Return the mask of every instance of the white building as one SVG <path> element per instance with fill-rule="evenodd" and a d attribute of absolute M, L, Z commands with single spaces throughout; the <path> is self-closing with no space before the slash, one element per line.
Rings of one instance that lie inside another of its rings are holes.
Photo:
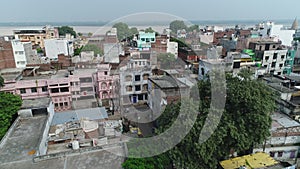
<path fill-rule="evenodd" d="M 178 43 L 176 42 L 168 42 L 167 45 L 167 53 L 173 53 L 171 54 L 175 55 L 176 60 L 178 57 Z"/>
<path fill-rule="evenodd" d="M 290 29 L 286 28 L 282 25 L 277 25 L 273 23 L 275 22 L 263 22 L 265 23 L 260 23 L 258 26 L 260 35 L 263 37 L 274 37 L 282 41 L 282 45 L 289 46 L 291 46 L 291 44 L 293 40 L 293 35 L 295 34 L 295 30 Z"/>
<path fill-rule="evenodd" d="M 27 64 L 26 52 L 24 52 L 28 50 L 24 48 L 27 47 L 25 48 L 31 47 L 31 43 L 29 42 L 22 42 L 19 40 L 13 40 L 11 41 L 13 50 L 14 56 L 16 67 L 17 68 L 25 68 Z"/>
<path fill-rule="evenodd" d="M 293 163 L 295 162 L 299 149 L 300 138 L 299 134 L 300 130 L 300 124 L 289 117 L 281 113 L 276 112 L 271 115 L 272 119 L 273 123 L 272 121 L 271 135 L 263 144 L 253 149 L 253 152 L 264 152 L 268 154 L 272 157 L 277 160 Z"/>
<path fill-rule="evenodd" d="M 148 100 L 147 90 L 148 92 L 148 78 L 153 75 L 152 74 L 150 61 L 146 59 L 130 59 L 125 66 L 120 68 L 120 80 L 121 88 L 120 92 L 121 98 L 121 104 L 134 104 L 144 102 Z"/>
<path fill-rule="evenodd" d="M 57 60 L 59 54 L 64 54 L 66 56 L 72 56 L 74 55 L 74 51 L 73 42 L 66 39 L 46 39 L 44 40 L 45 46 L 46 56 L 51 60 Z"/>

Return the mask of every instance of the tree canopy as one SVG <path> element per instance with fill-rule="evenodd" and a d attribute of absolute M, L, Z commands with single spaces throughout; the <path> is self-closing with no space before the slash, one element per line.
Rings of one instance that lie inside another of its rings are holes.
<path fill-rule="evenodd" d="M 270 115 L 275 109 L 275 98 L 274 94 L 266 85 L 259 81 L 248 78 L 243 79 L 230 75 L 226 75 L 226 81 L 227 85 L 225 109 L 223 113 L 218 127 L 207 141 L 201 144 L 198 143 L 198 139 L 204 123 L 207 118 L 210 105 L 211 94 L 210 81 L 199 81 L 197 88 L 192 89 L 191 94 L 195 92 L 199 91 L 200 100 L 199 109 L 200 114 L 193 128 L 181 143 L 169 152 L 172 160 L 177 162 L 177 166 L 184 168 L 216 168 L 219 161 L 227 158 L 230 152 L 234 151 L 242 154 L 250 150 L 256 145 L 261 144 L 270 134 L 269 130 L 272 122 Z"/>
<path fill-rule="evenodd" d="M 180 30 L 185 29 L 186 31 L 187 27 L 184 22 L 185 21 L 178 20 L 174 20 L 176 21 L 172 21 L 170 24 L 170 28 L 172 32 L 176 34 L 178 30 Z"/>
<path fill-rule="evenodd" d="M 18 96 L 8 93 L 0 92 L 0 141 L 2 138 L 6 133 L 10 126 L 13 122 L 14 118 L 13 118 L 14 116 L 20 108 L 22 104 L 22 99 Z"/>
<path fill-rule="evenodd" d="M 175 65 L 176 59 L 174 54 L 170 53 L 159 53 L 157 56 L 157 60 L 160 64 L 160 67 L 166 69 L 170 69 Z"/>
<path fill-rule="evenodd" d="M 93 44 L 88 44 L 83 47 L 78 49 L 80 49 L 80 53 L 82 51 L 94 51 L 94 56 L 97 56 L 99 53 L 99 55 L 103 55 L 103 51 L 97 46 Z M 78 53 L 78 51 L 75 52 Z"/>
<path fill-rule="evenodd" d="M 187 28 L 188 33 L 189 32 L 193 32 L 194 31 L 198 32 L 199 30 L 199 25 L 193 25 Z"/>
<path fill-rule="evenodd" d="M 147 33 L 150 33 L 157 32 L 151 28 L 153 27 L 149 27 L 144 30 L 146 34 Z"/>
<path fill-rule="evenodd" d="M 131 37 L 136 34 L 138 34 L 138 32 L 137 28 L 134 27 L 130 28 L 129 27 L 126 23 L 120 22 L 115 24 L 114 23 L 113 28 L 117 28 L 117 36 L 119 40 L 120 41 L 126 38 Z"/>
<path fill-rule="evenodd" d="M 66 26 L 61 26 L 63 27 L 58 27 L 59 36 L 65 36 L 66 34 L 70 34 L 74 36 L 76 39 L 76 33 L 72 27 Z"/>
<path fill-rule="evenodd" d="M 257 80 L 250 79 L 250 72 L 245 70 L 240 74 L 238 76 L 226 75 L 226 99 L 225 108 L 220 119 L 218 126 L 211 136 L 204 142 L 200 144 L 198 141 L 202 130 L 207 119 L 212 120 L 216 120 L 215 113 L 211 117 L 210 108 L 211 104 L 212 90 L 222 92 L 217 89 L 211 87 L 210 79 L 203 81 L 199 81 L 198 84 L 191 89 L 191 98 L 196 99 L 195 94 L 199 97 L 199 114 L 195 123 L 190 131 L 180 143 L 170 150 L 165 153 L 167 158 L 178 168 L 216 168 L 220 160 L 228 159 L 231 152 L 238 152 L 238 154 L 243 155 L 251 152 L 252 148 L 257 145 L 263 143 L 266 138 L 270 135 L 271 119 L 270 115 L 275 109 L 275 95 L 265 84 Z M 158 119 L 159 128 L 155 131 L 159 134 L 163 132 L 169 128 L 177 117 L 180 106 L 172 105 L 168 105 L 163 113 Z M 147 161 L 148 166 L 158 163 L 157 161 Z"/>

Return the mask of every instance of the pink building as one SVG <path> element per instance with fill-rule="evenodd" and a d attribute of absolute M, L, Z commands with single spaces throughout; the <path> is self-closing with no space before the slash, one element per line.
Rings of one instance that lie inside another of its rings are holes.
<path fill-rule="evenodd" d="M 104 99 L 110 99 L 116 97 L 116 93 L 114 92 L 116 89 L 115 85 L 114 87 L 114 83 L 118 78 L 119 77 L 115 75 L 111 75 L 111 66 L 108 64 L 103 64 L 98 66 L 97 76 L 96 78 L 97 80 L 96 89 L 98 93 L 99 99 L 103 100 Z"/>
<path fill-rule="evenodd" d="M 32 70 L 34 71 L 26 75 L 26 69 L 20 70 L 13 72 L 12 70 L 8 71 L 11 73 L 5 73 L 5 70 L 1 70 L 0 74 L 5 80 L 5 85 L 0 91 L 10 92 L 11 93 L 21 95 L 22 99 L 32 99 L 46 97 L 50 97 L 55 107 L 56 112 L 64 111 L 74 109 L 90 107 L 97 107 L 96 95 L 98 95 L 100 100 L 104 99 L 108 99 L 113 97 L 114 89 L 113 84 L 114 76 L 110 76 L 110 67 L 107 63 L 107 65 L 99 65 L 99 69 L 87 69 L 65 70 L 42 72 L 37 72 L 38 68 Z"/>

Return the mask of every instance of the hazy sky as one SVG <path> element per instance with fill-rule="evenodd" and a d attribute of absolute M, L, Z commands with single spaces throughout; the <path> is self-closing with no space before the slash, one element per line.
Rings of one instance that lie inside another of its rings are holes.
<path fill-rule="evenodd" d="M 44 21 L 48 22 L 97 21 L 110 21 L 130 14 L 142 12 L 160 12 L 172 14 L 189 20 L 226 20 L 257 19 L 261 20 L 282 19 L 293 19 L 296 17 L 300 18 L 300 13 L 298 9 L 300 5 L 300 0 L 227 0 L 183 0 L 179 1 L 175 0 L 109 0 L 53 0 L 49 1 L 37 0 L 4 0 L 0 6 L 0 22 L 35 22 Z"/>

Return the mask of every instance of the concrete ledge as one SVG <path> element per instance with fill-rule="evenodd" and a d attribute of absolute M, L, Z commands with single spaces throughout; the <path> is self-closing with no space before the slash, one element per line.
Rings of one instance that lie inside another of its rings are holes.
<path fill-rule="evenodd" d="M 63 152 L 51 154 L 38 156 L 34 156 L 33 158 L 33 162 L 35 163 L 46 160 L 60 158 L 67 156 L 78 155 L 80 155 L 84 153 L 96 151 L 102 151 L 107 150 L 111 148 L 119 146 L 121 147 L 125 146 L 121 143 L 116 143 L 118 144 L 105 145 L 105 147 L 101 146 L 97 147 L 93 147 L 83 148 L 76 150 L 74 150 Z M 106 148 L 105 148 L 106 146 L 111 146 Z"/>
<path fill-rule="evenodd" d="M 6 133 L 4 137 L 2 139 L 0 143 L 0 147 L 1 149 L 6 142 L 9 137 L 10 134 L 12 133 L 20 119 L 20 116 L 18 116 L 14 122 Z"/>

